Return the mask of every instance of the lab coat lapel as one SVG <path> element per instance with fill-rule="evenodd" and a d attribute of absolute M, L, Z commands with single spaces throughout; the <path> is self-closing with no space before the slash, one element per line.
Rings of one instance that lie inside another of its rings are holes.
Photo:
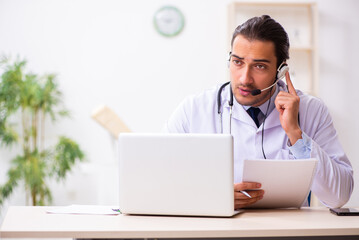
<path fill-rule="evenodd" d="M 268 129 L 279 126 L 280 124 L 281 126 L 279 118 L 279 112 L 274 108 L 267 118 L 266 117 L 264 129 Z"/>
<path fill-rule="evenodd" d="M 244 106 L 240 105 L 237 101 L 234 102 L 233 111 L 233 119 L 235 119 L 247 124 L 253 126 L 257 128 L 257 127 L 254 121 L 253 120 L 243 107 Z"/>
<path fill-rule="evenodd" d="M 240 121 L 251 126 L 256 127 L 256 126 L 253 120 L 246 111 L 243 107 L 242 105 L 235 101 L 233 107 L 232 114 L 232 118 Z M 265 129 L 267 129 L 279 126 L 280 124 L 279 116 L 279 112 L 275 109 L 274 108 L 270 114 L 269 112 L 269 114 L 265 121 Z M 224 104 L 227 110 L 228 114 L 224 114 L 228 116 L 223 118 L 223 122 L 229 122 L 229 111 L 229 107 L 228 102 L 227 100 Z M 259 129 L 261 129 L 263 124 L 262 124 Z"/>

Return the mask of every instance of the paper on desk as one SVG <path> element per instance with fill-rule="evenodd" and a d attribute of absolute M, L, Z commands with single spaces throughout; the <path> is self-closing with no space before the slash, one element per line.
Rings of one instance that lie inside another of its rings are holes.
<path fill-rule="evenodd" d="M 301 207 L 307 197 L 310 190 L 314 175 L 317 162 L 317 159 L 306 159 L 276 160 L 263 159 L 259 160 L 244 160 L 242 181 L 247 182 L 258 182 L 262 184 L 261 190 L 262 188 L 265 192 L 263 198 L 251 206 L 253 208 L 278 208 Z"/>
<path fill-rule="evenodd" d="M 114 209 L 118 209 L 118 207 L 112 206 L 91 205 L 70 205 L 68 206 L 58 207 L 47 210 L 47 213 L 62 214 L 79 214 L 108 215 L 117 215 L 121 213 L 113 210 Z"/>

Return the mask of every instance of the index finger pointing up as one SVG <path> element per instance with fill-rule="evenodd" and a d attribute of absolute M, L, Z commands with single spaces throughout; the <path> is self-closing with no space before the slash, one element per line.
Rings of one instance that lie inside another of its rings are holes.
<path fill-rule="evenodd" d="M 291 94 L 297 96 L 297 94 L 294 87 L 292 82 L 291 81 L 290 77 L 289 72 L 285 72 L 287 73 L 285 74 L 286 80 L 288 91 Z"/>

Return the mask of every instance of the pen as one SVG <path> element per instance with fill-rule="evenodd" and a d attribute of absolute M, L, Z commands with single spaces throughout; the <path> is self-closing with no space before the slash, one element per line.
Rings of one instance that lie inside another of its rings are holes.
<path fill-rule="evenodd" d="M 250 198 L 253 198 L 245 191 L 240 190 L 241 193 Z"/>
<path fill-rule="evenodd" d="M 113 211 L 118 212 L 121 214 L 123 213 L 119 210 L 121 209 L 112 209 Z"/>

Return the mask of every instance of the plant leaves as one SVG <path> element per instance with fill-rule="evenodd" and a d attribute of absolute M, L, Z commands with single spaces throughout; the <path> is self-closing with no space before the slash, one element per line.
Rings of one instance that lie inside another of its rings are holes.
<path fill-rule="evenodd" d="M 8 171 L 8 178 L 5 184 L 0 187 L 0 207 L 5 199 L 9 197 L 20 181 L 24 181 L 25 186 L 25 190 L 29 191 L 34 205 L 43 205 L 52 200 L 51 192 L 46 182 L 51 178 L 55 177 L 58 180 L 65 179 L 66 175 L 76 163 L 84 159 L 84 155 L 78 144 L 69 138 L 63 137 L 59 137 L 59 143 L 51 150 L 43 150 L 45 137 L 45 118 L 49 116 L 52 120 L 56 120 L 60 117 L 66 117 L 70 116 L 68 111 L 64 108 L 62 100 L 62 95 L 57 82 L 57 78 L 55 74 L 48 74 L 41 76 L 33 73 L 25 72 L 26 60 L 17 59 L 12 63 L 10 58 L 3 56 L 0 60 L 0 66 L 3 70 L 0 80 L 0 146 L 9 146 L 15 143 L 21 144 L 23 152 L 11 161 L 11 167 Z M 10 120 L 16 120 L 22 127 L 22 133 L 15 132 L 16 126 Z"/>
<path fill-rule="evenodd" d="M 78 144 L 69 138 L 62 136 L 61 136 L 59 141 L 55 148 L 54 164 L 53 167 L 52 173 L 56 176 L 58 180 L 64 179 L 75 163 L 84 159 L 84 154 L 80 148 Z"/>

